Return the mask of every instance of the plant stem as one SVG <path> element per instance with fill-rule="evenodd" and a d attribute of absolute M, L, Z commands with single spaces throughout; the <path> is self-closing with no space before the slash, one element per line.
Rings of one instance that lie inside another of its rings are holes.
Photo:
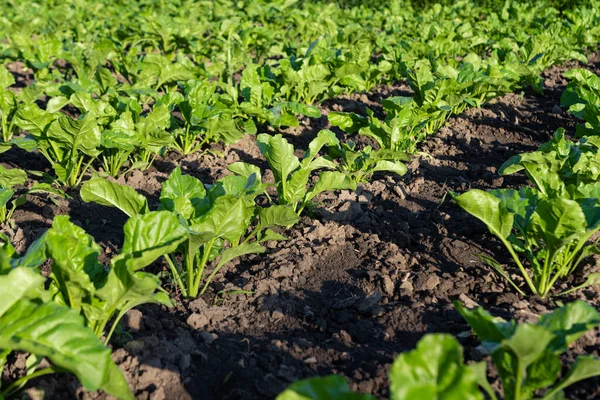
<path fill-rule="evenodd" d="M 204 249 L 202 258 L 196 275 L 193 281 L 193 286 L 190 290 L 190 297 L 196 297 L 198 296 L 200 281 L 203 275 L 204 270 L 213 245 L 217 238 L 213 238 L 206 244 Z"/>
<path fill-rule="evenodd" d="M 29 375 L 24 376 L 14 382 L 9 386 L 2 392 L 0 392 L 0 398 L 9 397 L 24 386 L 25 386 L 28 381 L 37 377 L 57 372 L 53 366 L 48 368 L 42 369 L 33 373 Z"/>
<path fill-rule="evenodd" d="M 524 278 L 527 284 L 530 289 L 534 294 L 539 294 L 535 286 L 531 280 L 525 269 L 511 245 L 507 240 L 499 235 L 497 235 L 503 243 L 513 258 Z"/>
<path fill-rule="evenodd" d="M 176 266 L 167 253 L 164 256 L 171 270 L 171 272 L 180 290 L 181 290 L 184 297 L 187 297 L 187 289 L 183 283 L 179 272 Z"/>

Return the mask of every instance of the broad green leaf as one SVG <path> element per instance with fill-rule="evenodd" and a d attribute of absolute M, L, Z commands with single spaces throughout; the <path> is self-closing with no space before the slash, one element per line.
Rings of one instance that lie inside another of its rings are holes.
<path fill-rule="evenodd" d="M 212 208 L 203 216 L 192 224 L 190 228 L 196 232 L 209 234 L 213 237 L 217 237 L 225 239 L 233 243 L 238 241 L 246 232 L 249 226 L 253 211 L 248 206 L 243 198 L 238 198 L 226 195 L 217 197 Z"/>
<path fill-rule="evenodd" d="M 519 360 L 519 364 L 522 368 L 526 368 L 534 362 L 543 354 L 547 347 L 554 338 L 554 334 L 544 327 L 527 323 L 518 324 L 512 336 L 502 341 L 502 346 L 512 351 Z"/>
<path fill-rule="evenodd" d="M 382 160 L 377 162 L 371 170 L 371 172 L 380 172 L 378 171 L 387 172 L 391 172 L 395 173 L 400 176 L 403 176 L 408 170 L 405 164 L 399 162 L 384 160 Z"/>
<path fill-rule="evenodd" d="M 474 189 L 453 198 L 460 207 L 486 224 L 492 233 L 504 239 L 508 237 L 513 226 L 513 214 L 509 212 L 501 206 L 501 200 L 491 194 L 481 190 Z"/>
<path fill-rule="evenodd" d="M 49 113 L 41 109 L 35 104 L 27 104 L 19 110 L 15 118 L 15 124 L 20 128 L 36 137 L 40 136 L 54 119 L 54 117 Z"/>
<path fill-rule="evenodd" d="M 66 97 L 62 96 L 58 96 L 56 97 L 52 97 L 48 102 L 46 106 L 46 111 L 50 113 L 55 113 L 59 111 L 68 104 L 69 104 L 70 100 Z"/>
<path fill-rule="evenodd" d="M 256 174 L 257 180 L 261 181 L 261 171 L 259 167 L 255 165 L 243 162 L 238 162 L 227 165 L 227 169 L 235 174 L 243 177 L 248 178 L 253 174 Z"/>
<path fill-rule="evenodd" d="M 343 173 L 335 171 L 325 171 L 319 175 L 319 179 L 315 185 L 307 191 L 305 202 L 312 200 L 315 196 L 324 191 L 343 190 L 347 189 L 352 190 L 356 190 L 356 183 L 347 175 Z"/>
<path fill-rule="evenodd" d="M 111 182 L 106 179 L 98 177 L 95 177 L 83 183 L 80 191 L 80 195 L 83 201 L 97 203 L 106 206 L 117 207 L 126 214 L 131 217 L 141 214 L 145 214 L 149 212 L 147 200 L 144 196 L 138 193 L 132 187 Z"/>
<path fill-rule="evenodd" d="M 277 396 L 276 400 L 374 400 L 373 396 L 361 394 L 351 392 L 351 391 L 344 377 L 333 375 L 330 376 L 313 378 L 300 381 L 294 383 L 283 392 Z"/>
<path fill-rule="evenodd" d="M 184 241 L 188 239 L 188 231 L 181 223 L 174 213 L 167 211 L 158 211 L 145 214 L 132 216 L 127 222 L 124 227 L 124 232 L 125 236 L 122 250 L 122 254 L 130 256 L 131 260 L 130 262 L 133 269 L 138 270 L 147 266 L 163 255 L 171 253 Z"/>
<path fill-rule="evenodd" d="M 548 400 L 554 399 L 554 397 L 558 392 L 575 383 L 585 379 L 600 375 L 600 359 L 589 356 L 579 356 L 576 360 L 563 380 L 561 381 L 546 394 L 543 399 Z"/>
<path fill-rule="evenodd" d="M 390 388 L 390 396 L 391 400 L 429 399 L 433 400 L 441 398 L 449 400 L 454 399 L 458 400 L 479 399 L 484 400 L 478 388 L 477 377 L 474 373 L 463 361 L 462 348 L 455 338 L 449 335 L 441 334 L 427 334 L 420 340 L 415 350 L 401 354 L 394 362 L 389 374 L 391 383 Z"/>
<path fill-rule="evenodd" d="M 280 186 L 285 187 L 285 183 L 289 177 L 290 173 L 300 166 L 300 163 L 298 159 L 294 154 L 294 147 L 285 140 L 280 133 L 274 137 L 267 134 L 259 134 L 257 137 L 257 143 L 260 150 L 267 160 L 275 178 L 276 183 Z M 282 194 L 285 190 L 281 190 Z"/>
<path fill-rule="evenodd" d="M 12 269 L 5 275 L 0 275 L 0 316 L 2 315 L 21 299 L 31 297 L 38 297 L 41 293 L 45 279 L 42 275 L 32 269 L 22 267 Z"/>
<path fill-rule="evenodd" d="M 22 298 L 14 304 L 9 310 L 0 315 L 0 324 L 3 328 L 0 332 L 0 348 L 17 350 L 32 353 L 39 357 L 46 357 L 55 365 L 61 368 L 74 373 L 86 389 L 91 390 L 106 389 L 107 393 L 121 399 L 135 399 L 125 383 L 118 385 L 114 382 L 108 383 L 109 379 L 118 379 L 124 382 L 124 377 L 111 371 L 114 364 L 110 357 L 110 349 L 104 346 L 91 329 L 85 327 L 83 319 L 77 311 L 59 305 L 55 303 L 38 304 Z"/>
<path fill-rule="evenodd" d="M 197 216 L 208 207 L 208 199 L 206 199 L 206 191 L 201 181 L 189 175 L 183 175 L 180 168 L 176 167 L 167 180 L 163 183 L 160 198 L 162 208 L 175 212 L 181 215 L 184 219 L 188 220 Z"/>
<path fill-rule="evenodd" d="M 68 216 L 56 216 L 53 222 L 52 227 L 48 232 L 46 238 L 46 247 L 49 258 L 53 259 L 52 277 L 62 298 L 63 303 L 74 309 L 79 310 L 84 299 L 93 293 L 96 285 L 100 286 L 103 282 L 105 274 L 103 265 L 99 263 L 98 258 L 101 252 L 100 246 L 96 244 L 91 236 L 85 233 L 83 229 L 71 223 Z"/>
<path fill-rule="evenodd" d="M 544 327 L 557 336 L 550 346 L 551 350 L 559 354 L 567 350 L 569 345 L 573 343 L 586 332 L 600 325 L 600 316 L 595 308 L 582 301 L 574 301 L 540 317 L 538 324 Z"/>
<path fill-rule="evenodd" d="M 355 113 L 330 112 L 328 115 L 328 119 L 331 125 L 338 127 L 345 132 L 350 133 L 354 133 L 367 126 L 368 126 L 368 119 Z"/>
<path fill-rule="evenodd" d="M 531 225 L 534 232 L 538 235 L 543 238 L 550 251 L 555 251 L 559 248 L 571 242 L 572 240 L 585 233 L 587 224 L 585 215 L 582 210 L 580 205 L 575 201 L 561 198 L 554 198 L 541 201 L 536 208 L 531 218 Z"/>
<path fill-rule="evenodd" d="M 97 122 L 94 116 L 90 114 L 86 115 L 82 120 L 75 120 L 61 114 L 58 119 L 51 124 L 47 131 L 48 137 L 52 140 L 60 143 L 67 147 L 69 150 L 80 151 L 89 156 L 96 157 L 99 153 L 98 148 L 101 143 L 101 132 Z"/>
<path fill-rule="evenodd" d="M 14 84 L 15 82 L 14 76 L 7 70 L 5 66 L 1 65 L 0 66 L 0 89 L 5 89 Z"/>
<path fill-rule="evenodd" d="M 283 205 L 273 205 L 266 208 L 259 208 L 259 224 L 261 228 L 265 228 L 273 226 L 278 226 L 289 227 L 295 224 L 299 221 L 299 217 L 292 207 Z"/>
<path fill-rule="evenodd" d="M 514 331 L 515 327 L 514 322 L 507 322 L 499 317 L 495 317 L 481 307 L 470 310 L 464 307 L 461 302 L 455 300 L 454 305 L 456 309 L 467 322 L 482 342 L 499 343 L 506 338 L 510 337 Z"/>
<path fill-rule="evenodd" d="M 0 165 L 0 187 L 10 189 L 18 185 L 23 185 L 27 180 L 27 173 L 23 170 L 16 168 L 8 169 Z"/>

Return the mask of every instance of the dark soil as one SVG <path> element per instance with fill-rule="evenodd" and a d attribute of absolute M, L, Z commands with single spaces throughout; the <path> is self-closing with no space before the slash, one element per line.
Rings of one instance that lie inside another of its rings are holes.
<path fill-rule="evenodd" d="M 490 188 L 523 185 L 523 177 L 499 177 L 496 169 L 512 155 L 537 148 L 561 126 L 574 133 L 575 121 L 557 105 L 566 82 L 561 74 L 567 67 L 555 67 L 545 73 L 545 93 L 507 94 L 481 109 L 472 109 L 454 118 L 422 147 L 424 154 L 412 161 L 406 177 L 380 176 L 354 193 L 346 191 L 321 197 L 313 218 L 305 217 L 299 225 L 285 233 L 291 240 L 272 245 L 264 255 L 247 257 L 226 267 L 205 296 L 170 310 L 149 305 L 130 312 L 121 331 L 114 340 L 114 359 L 119 363 L 139 399 L 272 399 L 296 379 L 335 373 L 346 375 L 353 389 L 387 397 L 387 371 L 398 353 L 412 349 L 424 334 L 434 332 L 457 334 L 464 346 L 466 360 L 481 360 L 484 356 L 451 302 L 457 298 L 468 306 L 482 305 L 499 317 L 531 320 L 555 307 L 550 301 L 522 298 L 482 264 L 476 254 L 486 254 L 507 261 L 499 244 L 480 223 L 453 204 L 447 191 L 463 192 L 471 188 Z M 120 247 L 125 217 L 115 210 L 83 203 L 74 192 L 71 200 L 56 204 L 36 196 L 16 214 L 16 230 L 11 233 L 20 251 L 47 228 L 56 214 L 67 214 L 112 253 Z M 240 160 L 264 165 L 252 136 L 229 148 L 224 159 L 209 155 L 189 157 L 172 156 L 159 161 L 148 173 L 134 173 L 124 181 L 156 200 L 162 182 L 176 165 L 208 184 L 227 174 L 226 164 Z M 47 398 L 105 398 L 99 394 L 85 394 L 73 377 L 65 376 L 37 379 L 33 386 L 43 389 Z M 398 86 L 369 95 L 350 96 L 323 104 L 324 113 L 335 110 L 364 111 L 365 106 L 376 107 L 382 97 L 409 93 L 407 87 Z M 304 121 L 303 127 L 283 132 L 296 147 L 304 147 L 328 121 L 324 118 Z M 587 353 L 599 356 L 600 335 L 596 330 L 584 336 L 564 359 L 571 362 L 577 354 Z M 600 397 L 599 378 L 580 383 L 568 393 L 569 398 L 595 399 Z M 597 308 L 600 304 L 600 291 L 589 289 L 563 300 L 584 299 Z M 23 371 L 24 358 L 15 359 L 4 378 L 13 378 Z M 1 161 L 24 166 L 18 153 L 8 154 Z M 41 169 L 39 160 L 32 159 L 31 169 Z M 253 294 L 228 294 L 240 289 Z M 587 271 L 600 269 L 593 261 Z M 597 57 L 590 66 L 597 72 Z M 26 393 L 35 396 L 33 387 Z"/>

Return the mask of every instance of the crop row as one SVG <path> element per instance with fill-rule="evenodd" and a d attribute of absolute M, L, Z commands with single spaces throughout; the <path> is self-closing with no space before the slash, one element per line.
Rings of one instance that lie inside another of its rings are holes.
<path fill-rule="evenodd" d="M 65 195 L 65 190 L 78 187 L 81 200 L 121 209 L 129 218 L 123 229 L 123 249 L 105 265 L 100 260 L 101 249 L 91 236 L 64 216 L 56 216 L 51 228 L 20 256 L 5 235 L 0 238 L 0 367 L 14 350 L 29 353 L 27 374 L 0 392 L 0 398 L 11 396 L 37 375 L 70 370 L 88 390 L 100 389 L 118 398 L 134 398 L 106 346 L 121 319 L 130 308 L 150 302 L 171 306 L 170 296 L 157 276 L 142 269 L 163 258 L 178 295 L 193 298 L 204 293 L 220 269 L 236 257 L 265 251 L 264 242 L 285 239 L 280 228 L 291 228 L 320 192 L 355 188 L 378 172 L 404 174 L 410 156 L 453 115 L 523 87 L 542 88 L 541 71 L 565 60 L 586 60 L 585 51 L 598 43 L 600 8 L 597 3 L 560 13 L 547 5 L 509 2 L 498 12 L 463 1 L 419 11 L 396 1 L 383 8 L 325 6 L 293 2 L 140 2 L 128 6 L 106 1 L 93 5 L 72 1 L 59 6 L 11 4 L 4 18 L 0 55 L 8 66 L 0 68 L 1 151 L 37 151 L 46 158 L 53 172 L 40 174 L 0 166 L 0 222 L 9 224 L 16 207 L 25 204 L 27 194 Z M 454 196 L 459 205 L 484 222 L 505 245 L 524 280 L 515 282 L 501 263 L 487 257 L 485 261 L 519 291 L 548 296 L 554 283 L 572 273 L 587 256 L 598 253 L 597 245 L 587 242 L 600 228 L 598 149 L 600 130 L 600 79 L 586 70 L 573 70 L 562 103 L 585 124 L 578 128 L 579 143 L 566 139 L 561 130 L 536 152 L 515 157 L 502 166 L 500 173 L 525 172 L 532 184 L 519 190 L 473 191 Z M 257 134 L 257 144 L 274 178 L 269 182 L 259 167 L 246 163 L 229 164 L 230 175 L 208 185 L 176 168 L 162 185 L 158 207 L 151 209 L 147 197 L 108 178 L 151 167 L 153 160 L 172 150 L 185 154 L 206 150 L 209 143 L 233 143 L 246 134 L 298 124 L 298 116 L 321 117 L 316 103 L 348 92 L 372 90 L 377 85 L 406 79 L 414 95 L 382 100 L 385 117 L 338 112 L 328 114 L 329 123 L 350 135 L 364 135 L 377 144 L 363 147 L 326 129 L 318 133 L 299 159 L 295 148 L 281 135 Z M 541 319 L 537 325 L 500 322 L 481 310 L 472 311 L 456 306 L 489 349 L 501 376 L 506 398 L 524 399 L 555 382 L 561 368 L 558 356 L 583 333 L 600 323 L 596 310 L 582 303 L 572 303 Z M 460 347 L 453 337 L 427 335 L 417 350 L 400 357 L 392 370 L 392 397 L 411 398 L 413 390 L 450 393 L 457 398 L 481 398 L 477 385 L 487 390 L 484 365 L 464 366 Z M 340 378 L 330 378 L 296 384 L 281 398 L 353 398 Z M 555 399 L 566 385 L 600 372 L 597 359 L 583 358 L 544 398 Z M 419 360 L 456 373 L 443 382 L 434 375 L 415 377 L 413 388 L 405 384 L 419 367 Z M 51 259 L 51 273 L 43 275 L 40 268 Z M 24 191 L 30 175 L 42 177 Z M 572 290 L 600 281 L 592 274 L 583 285 Z"/>

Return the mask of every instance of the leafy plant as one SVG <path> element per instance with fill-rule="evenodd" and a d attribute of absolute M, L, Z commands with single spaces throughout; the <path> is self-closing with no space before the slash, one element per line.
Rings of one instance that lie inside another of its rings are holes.
<path fill-rule="evenodd" d="M 0 291 L 1 295 L 0 318 L 0 370 L 4 367 L 8 356 L 13 352 L 29 352 L 27 374 L 0 391 L 0 397 L 5 398 L 13 395 L 31 380 L 42 375 L 58 372 L 69 372 L 74 373 L 85 388 L 92 391 L 100 389 L 119 399 L 130 399 L 134 398 L 122 373 L 110 357 L 111 351 L 101 342 L 92 329 L 86 326 L 83 318 L 76 310 L 50 301 L 51 294 L 43 288 L 46 279 L 27 264 L 32 255 L 20 258 L 14 254 L 14 250 L 3 236 L 4 245 L 0 249 Z M 41 358 L 46 358 L 53 364 L 49 367 L 40 368 Z"/>
<path fill-rule="evenodd" d="M 577 124 L 576 131 L 578 137 L 600 135 L 600 77 L 585 69 L 577 68 L 565 72 L 564 75 L 570 81 L 565 90 L 561 96 L 561 105 L 567 107 L 570 113 L 579 119 L 583 120 L 584 124 Z"/>
<path fill-rule="evenodd" d="M 504 399 L 509 400 L 529 400 L 540 394 L 539 400 L 564 399 L 563 390 L 574 383 L 600 374 L 600 359 L 580 355 L 560 381 L 561 363 L 559 356 L 567 350 L 570 345 L 586 332 L 600 324 L 600 317 L 594 308 L 581 301 L 575 301 L 541 317 L 536 324 L 509 322 L 493 316 L 480 307 L 474 310 L 468 310 L 459 302 L 455 302 L 455 307 L 473 329 L 489 353 L 501 379 Z M 484 400 L 484 393 L 493 400 L 498 398 L 488 381 L 485 361 L 468 365 L 464 363 L 462 347 L 453 336 L 446 334 L 427 334 L 419 342 L 416 349 L 399 355 L 394 362 L 390 371 L 390 396 L 391 400 L 428 399 L 457 399 Z M 295 383 L 278 396 L 277 400 L 331 400 L 374 399 L 371 395 L 352 393 L 343 377 L 333 375 L 304 380 Z"/>
<path fill-rule="evenodd" d="M 361 135 L 366 136 L 376 141 L 380 149 L 391 154 L 396 153 L 413 154 L 417 153 L 417 146 L 426 137 L 425 124 L 431 117 L 418 113 L 419 110 L 410 98 L 403 97 L 387 98 L 383 103 L 388 116 L 383 120 L 376 118 L 372 110 L 367 109 L 367 116 L 363 117 L 354 113 L 348 113 L 332 112 L 328 114 L 329 122 L 348 133 L 353 133 L 357 132 Z M 401 155 L 399 159 L 403 159 L 406 157 Z"/>
<path fill-rule="evenodd" d="M 595 136 L 585 137 L 576 142 L 565 139 L 563 128 L 556 131 L 551 140 L 543 144 L 534 152 L 519 154 L 510 158 L 499 168 L 499 173 L 503 175 L 510 175 L 521 171 L 525 173 L 536 189 L 547 195 L 555 194 L 564 197 L 575 196 L 576 192 L 590 192 L 600 176 L 600 138 Z"/>
<path fill-rule="evenodd" d="M 345 143 L 341 143 L 340 146 L 329 146 L 329 156 L 334 160 L 338 160 L 337 170 L 348 175 L 356 184 L 369 182 L 375 172 L 391 172 L 401 176 L 407 172 L 407 168 L 403 161 L 409 161 L 408 155 L 402 152 L 398 152 L 382 150 L 375 150 L 371 146 L 367 146 L 361 149 L 357 149 L 355 144 L 352 140 Z"/>
<path fill-rule="evenodd" d="M 600 228 L 600 208 L 596 199 L 582 198 L 575 200 L 553 196 L 548 198 L 539 192 L 526 187 L 519 190 L 503 189 L 484 191 L 476 189 L 454 197 L 459 206 L 486 224 L 492 234 L 498 237 L 511 255 L 531 293 L 546 297 L 559 278 L 564 278 L 572 274 L 585 258 L 598 252 L 597 241 L 591 244 L 586 243 Z M 520 293 L 524 295 L 524 291 L 512 280 L 502 265 L 497 261 L 486 256 L 480 257 L 504 278 Z M 600 276 L 592 273 L 583 285 L 572 288 L 560 294 L 565 294 L 598 282 Z M 522 263 L 522 256 L 529 264 Z M 525 265 L 529 267 L 531 278 Z"/>
<path fill-rule="evenodd" d="M 264 208 L 257 207 L 254 200 L 264 189 L 255 176 L 244 178 L 237 176 L 231 176 L 224 178 L 208 189 L 196 178 L 182 174 L 180 169 L 176 168 L 162 187 L 159 211 L 168 213 L 178 220 L 179 224 L 160 227 L 162 235 L 171 235 L 175 232 L 185 232 L 184 239 L 177 248 L 172 250 L 165 256 L 174 279 L 183 295 L 187 297 L 195 297 L 205 292 L 215 275 L 227 262 L 246 254 L 260 253 L 265 250 L 260 244 L 268 240 L 280 240 L 285 238 L 268 228 L 275 226 L 290 226 L 298 221 L 298 217 L 289 207 L 275 206 Z M 149 208 L 146 198 L 129 187 L 119 185 L 98 177 L 85 182 L 81 190 L 81 196 L 84 201 L 117 207 L 131 217 L 147 215 Z M 214 266 L 209 276 L 205 275 L 210 262 Z"/>
<path fill-rule="evenodd" d="M 7 88 L 15 83 L 14 77 L 12 75 L 4 66 L 0 66 L 0 112 L 2 139 L 1 149 L 6 150 L 11 147 L 6 145 L 8 144 L 12 138 L 14 133 L 14 117 L 18 109 L 18 105 L 17 96 Z"/>
<path fill-rule="evenodd" d="M 600 359 L 588 356 L 579 356 L 571 366 L 566 374 L 559 380 L 562 369 L 560 355 L 567 351 L 570 345 L 588 331 L 600 325 L 600 316 L 595 309 L 582 301 L 575 301 L 540 317 L 537 323 L 524 323 L 518 324 L 514 321 L 507 322 L 500 318 L 494 317 L 481 307 L 471 310 L 466 309 L 460 302 L 455 302 L 455 307 L 472 328 L 490 355 L 501 379 L 504 399 L 524 400 L 533 399 L 536 394 L 543 391 L 541 399 L 548 400 L 565 398 L 562 391 L 569 386 L 581 380 L 600 375 Z M 478 378 L 481 384 L 484 374 L 479 374 Z M 496 398 L 492 393 L 488 391 L 489 397 Z"/>
<path fill-rule="evenodd" d="M 0 223 L 5 223 L 10 221 L 15 210 L 18 206 L 23 205 L 26 201 L 25 196 L 20 196 L 14 199 L 13 198 L 16 192 L 14 191 L 15 186 L 23 185 L 27 179 L 27 175 L 25 171 L 18 169 L 7 169 L 0 165 Z M 12 198 L 13 199 L 10 209 L 7 205 Z"/>
<path fill-rule="evenodd" d="M 16 117 L 16 125 L 31 134 L 35 140 L 39 151 L 50 162 L 59 182 L 65 186 L 72 187 L 79 185 L 85 173 L 100 153 L 101 134 L 96 115 L 89 113 L 82 118 L 77 120 L 71 118 L 63 114 L 55 115 L 40 109 L 36 104 L 29 104 L 20 109 Z"/>
<path fill-rule="evenodd" d="M 487 191 L 473 190 L 455 197 L 457 204 L 486 224 L 491 232 L 499 238 L 509 252 L 531 292 L 545 298 L 557 280 L 569 276 L 591 255 L 599 252 L 596 240 L 588 242 L 600 228 L 599 186 L 597 179 L 600 174 L 599 142 L 596 137 L 583 138 L 577 143 L 564 139 L 564 130 L 559 129 L 550 141 L 542 145 L 537 151 L 516 155 L 502 165 L 498 172 L 505 175 L 523 171 L 535 188 L 525 187 L 519 190 L 501 189 Z M 501 264 L 492 258 L 481 256 L 484 261 L 512 284 L 520 293 L 525 294 L 510 277 Z M 600 274 L 591 274 L 583 284 L 563 292 L 565 294 L 600 282 Z M 531 270 L 532 278 L 528 274 L 526 266 Z M 523 263 L 523 256 L 528 263 Z"/>
<path fill-rule="evenodd" d="M 277 200 L 280 205 L 289 206 L 299 214 L 303 211 L 306 206 L 315 196 L 324 191 L 348 189 L 356 190 L 356 182 L 345 173 L 331 170 L 336 169 L 335 163 L 329 159 L 318 155 L 319 151 L 326 146 L 339 146 L 339 142 L 334 133 L 328 130 L 322 130 L 313 141 L 309 144 L 308 149 L 301 160 L 294 154 L 294 147 L 280 134 L 273 136 L 266 134 L 260 134 L 257 138 L 258 147 L 266 159 L 274 176 L 277 193 Z M 323 168 L 331 171 L 320 171 L 318 180 L 307 189 L 312 173 Z M 243 169 L 247 174 L 255 169 L 246 164 Z M 233 172 L 245 174 L 234 168 Z"/>

